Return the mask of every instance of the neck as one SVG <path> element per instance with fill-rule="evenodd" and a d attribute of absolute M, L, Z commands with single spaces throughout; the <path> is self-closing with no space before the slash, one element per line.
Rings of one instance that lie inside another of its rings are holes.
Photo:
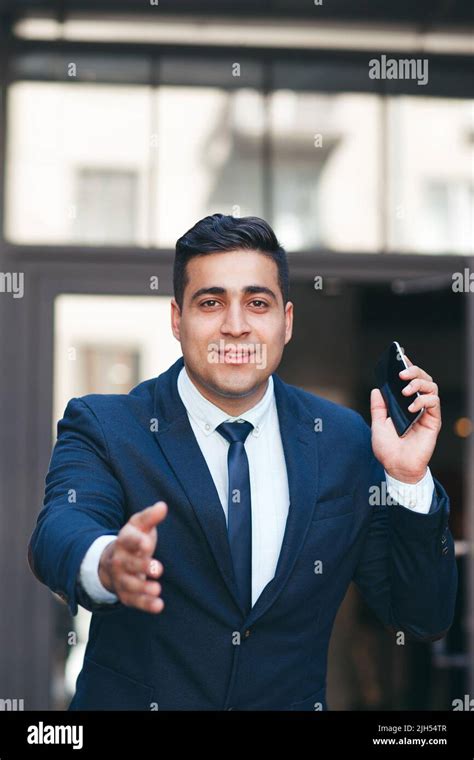
<path fill-rule="evenodd" d="M 263 397 L 268 387 L 268 378 L 261 384 L 251 389 L 248 393 L 243 396 L 234 396 L 218 393 L 212 388 L 198 380 L 186 365 L 186 371 L 192 383 L 202 395 L 206 399 L 232 417 L 237 417 L 255 406 Z"/>

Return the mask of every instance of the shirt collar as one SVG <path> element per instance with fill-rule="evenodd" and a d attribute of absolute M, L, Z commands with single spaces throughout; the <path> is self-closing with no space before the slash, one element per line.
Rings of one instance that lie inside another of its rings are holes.
<path fill-rule="evenodd" d="M 269 375 L 266 392 L 257 404 L 237 417 L 232 417 L 203 396 L 191 380 L 184 365 L 178 375 L 177 386 L 180 397 L 187 411 L 205 435 L 210 435 L 218 425 L 225 421 L 245 420 L 253 425 L 252 435 L 259 436 L 271 405 L 274 399 L 274 390 L 273 377 Z"/>

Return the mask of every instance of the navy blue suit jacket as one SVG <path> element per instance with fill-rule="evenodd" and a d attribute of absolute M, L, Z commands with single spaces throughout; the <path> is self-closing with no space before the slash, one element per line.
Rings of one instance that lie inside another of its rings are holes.
<path fill-rule="evenodd" d="M 275 577 L 267 584 L 247 618 L 240 607 L 227 537 L 225 516 L 209 470 L 197 442 L 177 390 L 177 376 L 184 362 L 182 357 L 163 374 L 139 384 L 128 395 L 88 395 L 70 400 L 58 425 L 58 435 L 46 480 L 45 501 L 29 544 L 29 562 L 38 579 L 64 598 L 74 616 L 79 603 L 93 612 L 84 662 L 69 709 L 196 710 L 327 710 L 325 691 L 327 652 L 333 621 L 352 579 L 380 620 L 392 629 L 421 640 L 440 639 L 452 623 L 457 583 L 453 541 L 448 525 L 449 499 L 438 481 L 429 514 L 420 514 L 400 505 L 374 505 L 371 487 L 385 488 L 384 470 L 372 454 L 370 429 L 358 413 L 287 384 L 273 374 L 278 415 L 289 480 L 290 508 Z M 122 604 L 106 605 L 94 604 L 77 583 L 80 565 L 88 548 L 99 535 L 117 534 L 131 515 L 161 499 L 168 503 L 168 517 L 160 524 L 156 556 L 164 565 L 162 583 L 165 606 L 162 614 L 151 614 Z"/>

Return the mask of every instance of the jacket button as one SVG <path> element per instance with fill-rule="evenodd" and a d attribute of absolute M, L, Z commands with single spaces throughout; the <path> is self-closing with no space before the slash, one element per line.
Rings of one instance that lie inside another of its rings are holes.
<path fill-rule="evenodd" d="M 250 636 L 251 632 L 251 630 L 250 629 L 246 629 L 244 633 L 244 638 L 248 638 Z"/>

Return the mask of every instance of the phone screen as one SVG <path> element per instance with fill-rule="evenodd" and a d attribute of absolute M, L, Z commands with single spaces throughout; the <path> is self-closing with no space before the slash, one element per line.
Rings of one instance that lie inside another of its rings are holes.
<path fill-rule="evenodd" d="M 408 380 L 399 377 L 399 372 L 407 367 L 403 356 L 403 350 L 397 341 L 393 341 L 380 358 L 376 368 L 377 384 L 383 396 L 388 409 L 388 413 L 391 418 L 399 436 L 405 435 L 414 422 L 420 417 L 424 410 L 413 412 L 409 411 L 408 407 L 419 393 L 415 392 L 412 396 L 406 396 L 402 394 L 402 389 L 408 384 Z"/>

